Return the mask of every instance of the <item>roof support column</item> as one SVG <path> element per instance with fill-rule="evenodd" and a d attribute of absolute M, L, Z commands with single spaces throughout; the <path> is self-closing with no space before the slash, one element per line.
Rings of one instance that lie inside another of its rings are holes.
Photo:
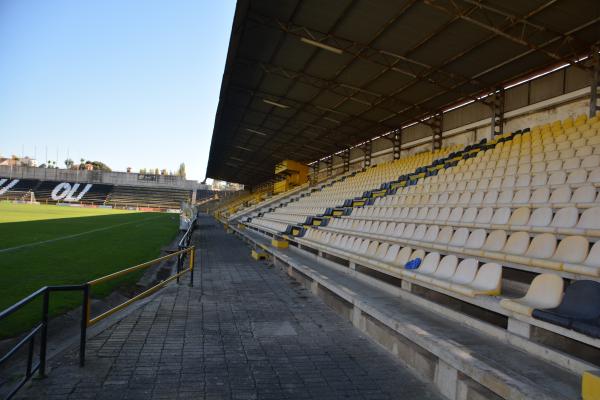
<path fill-rule="evenodd" d="M 333 174 L 333 155 L 324 160 L 325 166 L 326 164 L 326 175 L 327 177 L 331 177 Z"/>
<path fill-rule="evenodd" d="M 350 168 L 350 149 L 348 148 L 342 153 L 343 163 L 343 171 L 344 173 L 349 172 Z"/>
<path fill-rule="evenodd" d="M 598 103 L 599 99 L 598 92 L 598 88 L 600 77 L 600 55 L 598 52 L 600 49 L 594 46 L 592 58 L 592 62 L 593 70 L 592 68 L 591 91 L 590 101 L 589 116 L 590 118 L 594 117 L 600 108 L 600 106 Z"/>
<path fill-rule="evenodd" d="M 320 160 L 317 160 L 315 164 L 312 165 L 313 171 L 312 175 L 311 173 L 310 185 L 313 185 L 317 183 L 320 170 Z"/>
<path fill-rule="evenodd" d="M 394 160 L 398 160 L 400 159 L 401 151 L 401 136 L 402 130 L 403 129 L 399 128 L 394 131 L 392 135 L 393 147 L 393 158 Z"/>
<path fill-rule="evenodd" d="M 491 125 L 491 138 L 493 139 L 494 136 L 499 135 L 503 133 L 504 117 L 505 93 L 504 88 L 499 88 L 501 89 L 496 90 L 492 96 L 491 108 L 492 112 Z"/>
<path fill-rule="evenodd" d="M 432 117 L 430 126 L 432 130 L 432 151 L 440 150 L 442 147 L 442 143 L 443 121 L 443 115 L 441 112 L 436 114 Z"/>
<path fill-rule="evenodd" d="M 370 139 L 369 141 L 365 142 L 363 151 L 364 153 L 364 160 L 363 164 L 364 168 L 367 168 L 371 166 L 372 148 L 372 143 Z"/>

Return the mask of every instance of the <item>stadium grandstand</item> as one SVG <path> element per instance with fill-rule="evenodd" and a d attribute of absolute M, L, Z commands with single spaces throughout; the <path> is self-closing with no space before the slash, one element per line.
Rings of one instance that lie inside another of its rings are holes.
<path fill-rule="evenodd" d="M 600 360 L 600 196 L 600 118 L 598 100 L 600 6 L 593 2 L 508 2 L 460 0 L 411 2 L 238 2 L 208 166 L 208 176 L 242 183 L 252 190 L 217 209 L 216 215 L 227 228 L 253 245 L 253 257 L 268 257 L 355 325 L 435 385 L 446 398 L 596 398 Z M 290 175 L 280 176 L 281 165 L 292 161 L 311 168 L 306 181 L 277 190 Z"/>
<path fill-rule="evenodd" d="M 58 204 L 97 207 L 108 207 L 118 209 L 140 209 L 151 211 L 179 210 L 182 204 L 194 204 L 226 198 L 232 195 L 233 191 L 214 191 L 210 186 L 178 177 L 147 174 L 92 171 L 93 172 L 25 167 L 0 168 L 0 199 L 21 202 L 33 202 L 43 204 Z"/>
<path fill-rule="evenodd" d="M 412 0 L 392 1 L 237 0 L 205 177 L 243 185 L 244 190 L 218 192 L 182 181 L 161 184 L 159 176 L 118 175 L 111 178 L 60 179 L 0 173 L 0 199 L 54 203 L 87 202 L 121 208 L 168 210 L 190 202 L 199 208 L 181 207 L 188 218 L 176 245 L 164 248 L 159 259 L 93 279 L 75 288 L 84 292 L 80 307 L 81 331 L 67 351 L 55 351 L 47 378 L 31 381 L 15 395 L 19 398 L 61 398 L 436 399 L 463 400 L 495 399 L 600 400 L 600 2 L 589 0 Z M 91 286 L 165 261 L 156 284 L 109 310 L 90 300 Z M 45 319 L 19 340 L 26 382 L 32 377 L 35 333 L 48 327 L 47 305 Z M 39 355 L 42 376 L 47 362 L 45 344 Z M 22 306 L 18 303 L 0 314 L 0 319 Z M 0 387 L 12 382 L 0 371 Z"/>

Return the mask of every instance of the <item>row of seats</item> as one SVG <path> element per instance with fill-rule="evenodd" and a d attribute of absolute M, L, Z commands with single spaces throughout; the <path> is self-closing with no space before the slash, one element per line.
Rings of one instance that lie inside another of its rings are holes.
<path fill-rule="evenodd" d="M 531 208 L 526 206 L 515 209 L 504 207 L 493 208 L 489 207 L 428 207 L 365 207 L 362 212 L 358 209 L 354 209 L 351 215 L 343 219 L 352 220 L 367 220 L 388 221 L 429 225 L 444 225 L 461 226 L 473 228 L 496 229 L 550 233 L 556 233 L 565 235 L 580 234 L 596 237 L 600 236 L 600 207 L 586 208 L 581 214 L 579 209 L 575 207 L 566 207 L 553 209 L 549 207 Z"/>
<path fill-rule="evenodd" d="M 600 168 L 595 168 L 589 172 L 585 169 L 579 168 L 569 172 L 563 171 L 556 171 L 551 173 L 543 172 L 533 174 L 509 175 L 502 177 L 498 177 L 463 180 L 456 182 L 450 182 L 434 183 L 423 185 L 422 192 L 427 193 L 441 193 L 449 191 L 469 191 L 474 192 L 480 190 L 498 189 L 519 188 L 569 185 L 572 189 L 587 184 L 600 184 Z"/>
<path fill-rule="evenodd" d="M 534 189 L 529 188 L 517 189 L 493 190 L 470 192 L 471 191 L 427 194 L 402 194 L 391 196 L 380 197 L 374 200 L 373 205 L 379 207 L 424 206 L 446 206 L 450 205 L 466 207 L 473 206 L 508 207 L 520 207 L 524 205 L 531 207 L 562 207 L 571 205 L 580 208 L 590 207 L 600 203 L 600 190 L 593 185 L 586 185 L 573 190 L 568 187 L 551 188 L 545 187 Z"/>
<path fill-rule="evenodd" d="M 255 225 L 262 228 L 267 228 L 265 229 L 270 230 L 279 231 L 280 232 L 285 230 L 289 224 L 280 222 L 266 220 L 262 219 L 264 220 L 259 220 L 254 222 Z"/>
<path fill-rule="evenodd" d="M 480 266 L 480 261 L 475 258 L 460 259 L 455 255 L 443 255 L 434 251 L 427 253 L 421 249 L 414 249 L 410 247 L 365 240 L 342 235 L 330 236 L 315 229 L 309 229 L 304 237 L 307 241 L 319 244 L 327 244 L 329 251 L 337 251 L 358 261 L 387 269 L 391 268 L 402 277 L 423 283 L 465 296 L 472 297 L 485 295 L 500 296 L 502 286 L 502 267 L 496 263 L 486 263 Z M 505 298 L 500 300 L 500 305 L 507 310 L 529 316 L 573 330 L 595 338 L 600 338 L 600 283 L 586 280 L 576 281 L 569 286 L 563 296 L 564 280 L 556 274 L 545 273 L 535 277 L 524 296 L 520 298 Z"/>
<path fill-rule="evenodd" d="M 575 235 L 567 236 L 562 239 L 551 233 L 544 233 L 532 236 L 527 232 L 514 232 L 510 234 L 501 229 L 488 231 L 480 228 L 468 228 L 455 226 L 421 225 L 401 223 L 372 221 L 361 221 L 357 224 L 348 224 L 352 220 L 336 219 L 323 229 L 332 233 L 360 235 L 375 240 L 406 244 L 426 248 L 509 262 L 522 265 L 556 270 L 585 275 L 600 276 L 600 242 L 590 243 L 586 237 Z"/>
<path fill-rule="evenodd" d="M 191 192 L 188 190 L 169 188 L 141 187 L 129 186 L 115 186 L 106 203 L 117 206 L 163 207 L 176 209 L 180 207 L 182 202 L 190 202 Z"/>
<path fill-rule="evenodd" d="M 325 245 L 342 252 L 352 254 L 356 260 L 376 265 L 385 269 L 394 268 L 396 273 L 402 276 L 430 283 L 466 296 L 473 297 L 479 295 L 499 295 L 501 289 L 502 267 L 495 263 L 487 263 L 480 267 L 477 259 L 465 259 L 459 263 L 457 257 L 453 255 L 442 256 L 436 252 L 426 253 L 422 249 L 413 250 L 410 246 L 401 247 L 396 244 L 391 245 L 387 243 L 367 240 L 345 235 L 333 235 L 314 229 L 309 229 L 304 236 L 306 240 Z M 418 269 L 405 269 L 404 266 L 418 259 Z"/>
<path fill-rule="evenodd" d="M 323 214 L 328 209 L 325 207 L 308 207 L 288 205 L 287 207 L 283 208 L 274 209 L 274 213 L 279 214 L 283 214 L 292 213 L 298 215 L 304 215 L 311 216 L 319 214 Z"/>
<path fill-rule="evenodd" d="M 562 170 L 572 170 L 581 168 L 590 170 L 600 166 L 600 155 L 596 154 L 583 157 L 576 156 L 572 157 L 561 157 L 551 160 L 531 160 L 524 157 L 517 157 L 486 161 L 482 156 L 482 161 L 477 163 L 473 162 L 464 164 L 465 166 L 476 165 L 482 170 L 474 171 L 465 171 L 459 167 L 455 169 L 456 173 L 439 175 L 437 179 L 431 179 L 432 182 L 450 182 L 454 181 L 467 180 L 471 178 L 487 178 L 536 173 L 545 172 L 552 172 Z"/>

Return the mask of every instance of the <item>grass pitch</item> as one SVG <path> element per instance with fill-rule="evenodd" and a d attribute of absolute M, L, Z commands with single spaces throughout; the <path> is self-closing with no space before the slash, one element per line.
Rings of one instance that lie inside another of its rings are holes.
<path fill-rule="evenodd" d="M 19 204 L 0 202 L 0 311 L 43 286 L 50 285 L 77 284 L 126 268 L 158 256 L 162 247 L 172 241 L 177 234 L 179 218 L 177 214 L 155 213 L 146 213 L 118 210 Z M 31 327 L 38 322 L 41 314 L 41 301 L 37 300 L 0 323 L 0 337 L 13 336 Z M 51 294 L 50 311 L 53 316 L 81 305 L 81 292 L 68 293 L 55 293 Z M 102 297 L 109 293 L 118 285 L 132 284 L 138 279 L 141 273 L 127 276 L 93 288 L 93 297 Z"/>

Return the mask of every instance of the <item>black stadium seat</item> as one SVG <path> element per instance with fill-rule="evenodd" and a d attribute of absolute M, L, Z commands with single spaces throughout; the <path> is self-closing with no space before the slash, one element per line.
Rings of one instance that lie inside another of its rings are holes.
<path fill-rule="evenodd" d="M 578 321 L 574 321 L 572 325 L 572 329 L 582 334 L 597 338 L 600 338 L 600 317 L 592 320 Z"/>
<path fill-rule="evenodd" d="M 585 334 L 589 330 L 596 333 L 592 336 L 598 337 L 600 330 L 598 323 L 600 316 L 600 283 L 595 281 L 584 280 L 574 282 L 566 288 L 564 297 L 561 303 L 558 307 L 552 309 L 542 310 L 537 309 L 533 311 L 532 317 L 570 329 L 575 329 L 575 325 L 579 327 L 578 331 Z M 593 320 L 597 322 L 589 322 Z"/>

